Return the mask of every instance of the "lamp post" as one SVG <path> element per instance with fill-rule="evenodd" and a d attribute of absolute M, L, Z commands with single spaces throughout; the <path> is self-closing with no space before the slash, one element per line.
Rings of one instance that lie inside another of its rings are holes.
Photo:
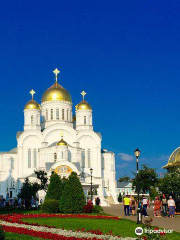
<path fill-rule="evenodd" d="M 141 224 L 142 222 L 142 217 L 141 212 L 139 206 L 139 160 L 138 162 L 140 154 L 140 150 L 137 148 L 134 152 L 136 158 L 137 172 L 137 187 L 136 185 L 137 189 L 138 197 L 138 201 L 137 216 L 137 224 Z"/>
<path fill-rule="evenodd" d="M 93 169 L 91 167 L 90 171 L 91 175 L 91 186 L 90 190 L 91 198 L 91 203 L 93 199 L 92 194 L 92 175 Z"/>

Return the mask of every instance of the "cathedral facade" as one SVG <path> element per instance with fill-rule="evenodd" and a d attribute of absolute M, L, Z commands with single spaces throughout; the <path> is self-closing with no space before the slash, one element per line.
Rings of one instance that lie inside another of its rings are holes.
<path fill-rule="evenodd" d="M 8 192 L 10 197 L 16 197 L 20 190 L 26 176 L 32 181 L 36 180 L 34 170 L 42 170 L 46 171 L 49 178 L 53 170 L 62 177 L 67 177 L 73 171 L 79 175 L 85 194 L 88 196 L 90 188 L 91 178 L 92 171 L 92 179 L 93 189 L 96 189 L 96 194 L 100 197 L 102 205 L 106 205 L 109 202 L 117 203 L 115 172 L 115 153 L 102 149 L 101 144 L 102 138 L 100 133 L 93 130 L 93 113 L 91 105 L 85 99 L 85 91 L 81 93 L 83 97 L 82 101 L 75 106 L 75 116 L 72 115 L 72 99 L 70 93 L 58 83 L 57 79 L 59 71 L 55 68 L 54 72 L 55 76 L 55 83 L 43 93 L 42 99 L 40 104 L 35 101 L 33 96 L 35 92 L 31 90 L 32 99 L 24 106 L 24 131 L 18 132 L 16 137 L 17 139 L 17 147 L 8 152 L 1 152 L 0 157 L 0 195 L 6 196 Z"/>

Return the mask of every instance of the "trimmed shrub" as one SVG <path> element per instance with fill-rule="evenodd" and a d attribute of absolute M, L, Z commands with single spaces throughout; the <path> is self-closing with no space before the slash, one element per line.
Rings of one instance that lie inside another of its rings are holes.
<path fill-rule="evenodd" d="M 119 193 L 118 200 L 118 202 L 122 202 L 122 197 L 121 193 Z"/>
<path fill-rule="evenodd" d="M 88 202 L 84 207 L 84 213 L 92 213 L 93 211 L 93 205 L 92 204 Z"/>
<path fill-rule="evenodd" d="M 54 174 L 53 172 L 50 178 L 50 183 L 48 187 L 47 193 L 45 199 L 45 200 L 49 200 L 51 199 L 56 200 L 60 200 L 60 199 L 62 195 L 62 183 L 61 179 L 58 174 L 57 175 L 54 171 Z"/>
<path fill-rule="evenodd" d="M 1 224 L 0 226 L 0 240 L 5 240 L 5 233 L 3 228 Z"/>
<path fill-rule="evenodd" d="M 95 213 L 103 213 L 103 208 L 101 206 L 95 205 L 94 205 L 92 209 L 92 212 Z"/>
<path fill-rule="evenodd" d="M 58 213 L 59 211 L 59 200 L 49 199 L 47 200 L 45 200 L 44 203 L 43 203 L 41 208 L 43 213 Z"/>
<path fill-rule="evenodd" d="M 85 206 L 86 202 L 84 192 L 81 184 L 77 175 L 77 173 L 73 172 L 72 172 L 68 180 L 64 182 L 64 188 L 61 199 L 60 200 L 60 211 L 62 211 L 64 213 L 76 213 L 83 212 L 83 207 Z"/>

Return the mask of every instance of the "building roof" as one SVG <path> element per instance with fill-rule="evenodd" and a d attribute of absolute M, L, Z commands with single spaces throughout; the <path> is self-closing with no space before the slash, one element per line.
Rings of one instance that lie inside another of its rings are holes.
<path fill-rule="evenodd" d="M 117 184 L 117 188 L 119 188 L 132 187 L 128 185 L 132 183 L 130 182 L 119 182 L 118 180 Z"/>

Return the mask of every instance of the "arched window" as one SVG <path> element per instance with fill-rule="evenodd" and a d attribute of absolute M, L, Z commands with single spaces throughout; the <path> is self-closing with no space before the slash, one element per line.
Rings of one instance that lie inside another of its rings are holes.
<path fill-rule="evenodd" d="M 11 158 L 11 169 L 14 170 L 14 158 Z"/>
<path fill-rule="evenodd" d="M 67 122 L 69 119 L 69 110 L 67 110 Z"/>
<path fill-rule="evenodd" d="M 87 124 L 86 117 L 85 115 L 84 117 L 84 125 L 86 125 Z"/>
<path fill-rule="evenodd" d="M 56 120 L 59 120 L 59 109 L 56 109 Z"/>
<path fill-rule="evenodd" d="M 54 162 L 58 161 L 57 160 L 57 153 L 54 153 Z"/>
<path fill-rule="evenodd" d="M 28 149 L 28 168 L 31 168 L 31 149 Z"/>
<path fill-rule="evenodd" d="M 64 120 L 64 109 L 62 109 L 62 120 Z"/>
<path fill-rule="evenodd" d="M 51 109 L 51 120 L 53 120 L 53 109 Z"/>
<path fill-rule="evenodd" d="M 87 150 L 88 162 L 88 168 L 89 168 L 93 167 L 91 165 L 91 150 L 89 149 Z"/>
<path fill-rule="evenodd" d="M 64 158 L 64 154 L 62 150 L 62 160 Z"/>
<path fill-rule="evenodd" d="M 32 114 L 31 119 L 31 125 L 34 124 L 34 116 Z"/>
<path fill-rule="evenodd" d="M 34 168 L 38 167 L 37 166 L 37 152 L 35 148 L 34 150 Z"/>
<path fill-rule="evenodd" d="M 48 119 L 48 110 L 46 108 L 46 122 Z"/>
<path fill-rule="evenodd" d="M 72 110 L 70 110 L 70 121 L 72 121 Z"/>

